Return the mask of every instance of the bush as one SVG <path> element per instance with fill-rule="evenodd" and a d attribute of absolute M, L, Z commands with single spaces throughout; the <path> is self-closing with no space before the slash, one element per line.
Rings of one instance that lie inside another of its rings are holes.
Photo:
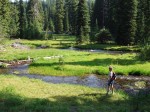
<path fill-rule="evenodd" d="M 106 42 L 112 40 L 112 36 L 108 29 L 102 28 L 104 29 L 101 29 L 99 33 L 96 34 L 96 39 L 98 43 L 108 43 Z"/>
<path fill-rule="evenodd" d="M 150 60 L 150 45 L 146 45 L 141 51 L 140 55 L 140 59 L 145 60 Z"/>

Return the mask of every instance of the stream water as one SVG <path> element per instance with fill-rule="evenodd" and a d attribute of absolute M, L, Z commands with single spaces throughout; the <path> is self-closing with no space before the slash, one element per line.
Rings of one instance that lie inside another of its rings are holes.
<path fill-rule="evenodd" d="M 57 84 L 62 83 L 73 84 L 85 86 L 97 88 L 106 88 L 107 86 L 107 76 L 101 76 L 93 74 L 91 74 L 87 76 L 82 77 L 72 76 L 63 76 L 65 77 L 59 76 L 46 76 L 35 74 L 29 74 L 28 70 L 29 64 L 23 64 L 25 65 L 21 65 L 13 67 L 12 67 L 5 69 L 0 69 L 0 74 L 6 74 L 4 75 L 10 74 L 15 75 L 21 77 L 26 77 L 30 78 L 39 79 L 46 82 L 51 83 Z M 122 89 L 129 93 L 134 93 L 138 90 L 145 89 L 149 89 L 150 87 L 150 77 L 144 77 L 126 76 L 117 76 L 117 80 L 115 82 L 115 88 L 118 89 Z"/>

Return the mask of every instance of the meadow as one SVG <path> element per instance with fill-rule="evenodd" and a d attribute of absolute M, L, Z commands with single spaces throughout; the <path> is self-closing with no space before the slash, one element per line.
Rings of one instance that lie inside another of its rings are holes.
<path fill-rule="evenodd" d="M 3 112 L 14 112 L 18 111 L 23 112 L 92 112 L 125 112 L 132 112 L 137 110 L 144 112 L 148 112 L 149 110 L 149 103 L 150 95 L 146 95 L 138 97 L 138 101 L 136 97 L 134 97 L 128 96 L 128 95 L 121 91 L 116 91 L 114 95 L 108 94 L 110 95 L 106 96 L 106 90 L 102 89 L 92 88 L 82 86 L 63 84 L 51 84 L 45 83 L 39 80 L 33 79 L 29 79 L 24 77 L 20 77 L 9 75 L 0 75 L 0 111 Z M 140 97 L 140 103 L 139 101 L 138 103 L 139 99 Z"/>
<path fill-rule="evenodd" d="M 145 75 L 149 76 L 150 74 L 150 62 L 146 61 L 142 61 L 138 56 L 140 54 L 136 53 L 122 53 L 118 54 L 116 53 L 112 54 L 104 53 L 95 53 L 83 51 L 77 51 L 66 49 L 61 49 L 63 48 L 67 48 L 71 46 L 75 46 L 75 38 L 72 36 L 55 35 L 56 37 L 55 39 L 51 40 L 24 40 L 20 39 L 16 40 L 13 40 L 6 42 L 6 50 L 1 52 L 0 57 L 1 60 L 10 60 L 8 61 L 17 60 L 21 60 L 26 59 L 29 57 L 34 60 L 33 61 L 29 68 L 29 73 L 34 74 L 46 75 L 65 76 L 82 76 L 90 74 L 95 74 L 106 75 L 108 72 L 108 66 L 111 65 L 114 67 L 114 71 L 119 75 Z M 19 49 L 21 48 L 16 49 L 9 46 L 10 44 L 15 42 L 17 42 L 22 45 L 30 47 L 30 49 Z M 115 46 L 107 45 L 107 48 L 111 49 Z M 135 46 L 127 48 L 134 51 L 133 48 L 138 48 Z M 44 45 L 48 46 L 48 47 L 44 49 L 40 47 Z M 120 46 L 120 48 L 116 46 L 119 50 L 124 47 Z M 55 49 L 58 48 L 60 49 Z"/>
<path fill-rule="evenodd" d="M 0 112 L 14 112 L 18 111 L 23 112 L 109 112 L 137 112 L 135 111 L 149 112 L 150 94 L 143 94 L 131 96 L 120 90 L 115 90 L 115 94 L 113 96 L 112 94 L 106 95 L 106 89 L 92 88 L 83 86 L 66 84 L 58 84 L 46 83 L 40 80 L 34 79 L 30 79 L 23 77 L 19 77 L 11 75 L 6 75 L 0 74 Z M 0 52 L 0 61 L 8 62 L 9 61 L 27 60 L 30 56 L 33 62 L 29 66 L 29 73 L 32 74 L 44 75 L 63 76 L 83 76 L 91 74 L 108 75 L 108 66 L 111 65 L 114 67 L 114 71 L 119 75 L 150 75 L 150 62 L 146 61 L 141 61 L 137 53 L 119 53 L 121 54 L 96 53 L 84 51 L 74 51 L 67 48 L 76 46 L 74 37 L 56 35 L 57 37 L 51 40 L 26 40 L 20 39 L 7 41 L 1 46 L 3 47 Z M 124 46 L 110 45 L 98 45 L 98 50 L 100 46 L 111 49 L 117 48 L 116 50 L 124 49 Z M 16 43 L 21 47 L 11 47 L 12 43 Z M 130 51 L 136 51 L 135 46 L 129 47 Z"/>

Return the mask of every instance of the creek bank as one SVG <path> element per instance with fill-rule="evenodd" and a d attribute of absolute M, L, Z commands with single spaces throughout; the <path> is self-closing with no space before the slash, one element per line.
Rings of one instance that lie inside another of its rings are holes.
<path fill-rule="evenodd" d="M 10 61 L 4 60 L 0 60 L 0 68 L 9 68 L 7 69 L 12 68 L 13 68 L 27 64 L 31 64 L 33 60 L 29 58 L 27 59 L 29 60 L 22 60 Z"/>

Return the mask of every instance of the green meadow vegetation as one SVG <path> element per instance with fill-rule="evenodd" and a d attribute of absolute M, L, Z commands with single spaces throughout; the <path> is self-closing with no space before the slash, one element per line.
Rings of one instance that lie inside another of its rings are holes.
<path fill-rule="evenodd" d="M 75 45 L 76 48 L 85 49 L 100 49 L 104 50 L 119 51 L 132 51 L 130 52 L 135 51 L 140 51 L 141 47 L 140 49 L 140 46 L 135 45 L 137 46 L 121 46 L 111 43 L 103 44 L 91 43 L 89 44 L 84 44 L 76 46 Z"/>
<path fill-rule="evenodd" d="M 137 98 L 129 96 L 121 91 L 116 91 L 114 95 L 109 94 L 111 95 L 106 96 L 106 90 L 102 89 L 91 88 L 82 86 L 75 85 L 61 84 L 51 84 L 45 83 L 39 80 L 33 79 L 29 79 L 24 77 L 20 77 L 9 75 L 0 75 L 0 111 L 3 112 L 14 112 L 18 111 L 23 112 L 87 112 L 91 111 L 94 112 L 98 111 L 105 112 L 111 111 L 109 112 L 127 112 L 134 111 L 138 108 L 138 110 L 145 112 L 149 112 L 149 103 L 150 95 L 143 96 L 139 97 L 141 102 L 137 102 Z M 137 106 L 138 103 L 138 107 Z"/>
<path fill-rule="evenodd" d="M 96 53 L 81 51 L 76 51 L 64 49 L 55 49 L 58 48 L 67 48 L 75 45 L 75 39 L 73 36 L 55 35 L 53 36 L 57 39 L 47 40 L 23 40 L 21 39 L 8 41 L 5 45 L 6 47 L 5 51 L 2 51 L 0 55 L 0 59 L 3 60 L 10 60 L 8 61 L 27 59 L 29 56 L 32 60 L 33 58 L 33 63 L 31 64 L 29 68 L 29 72 L 32 74 L 50 75 L 61 76 L 81 76 L 94 73 L 95 74 L 97 74 L 104 75 L 108 73 L 108 66 L 111 65 L 114 67 L 114 71 L 119 75 L 145 75 L 149 76 L 150 74 L 150 62 L 148 61 L 142 61 L 140 58 L 138 53 L 113 54 L 101 53 Z M 22 45 L 30 47 L 30 49 L 17 49 L 10 47 L 10 43 L 11 44 L 15 42 L 17 42 Z M 98 45 L 104 48 L 110 49 L 114 48 L 114 45 L 109 47 L 109 45 Z M 50 46 L 45 49 L 39 47 L 45 45 Z M 116 46 L 117 50 L 124 46 L 120 46 L 120 48 Z M 137 48 L 136 46 L 134 47 L 125 47 L 128 48 Z M 35 49 L 38 47 L 39 49 Z"/>

